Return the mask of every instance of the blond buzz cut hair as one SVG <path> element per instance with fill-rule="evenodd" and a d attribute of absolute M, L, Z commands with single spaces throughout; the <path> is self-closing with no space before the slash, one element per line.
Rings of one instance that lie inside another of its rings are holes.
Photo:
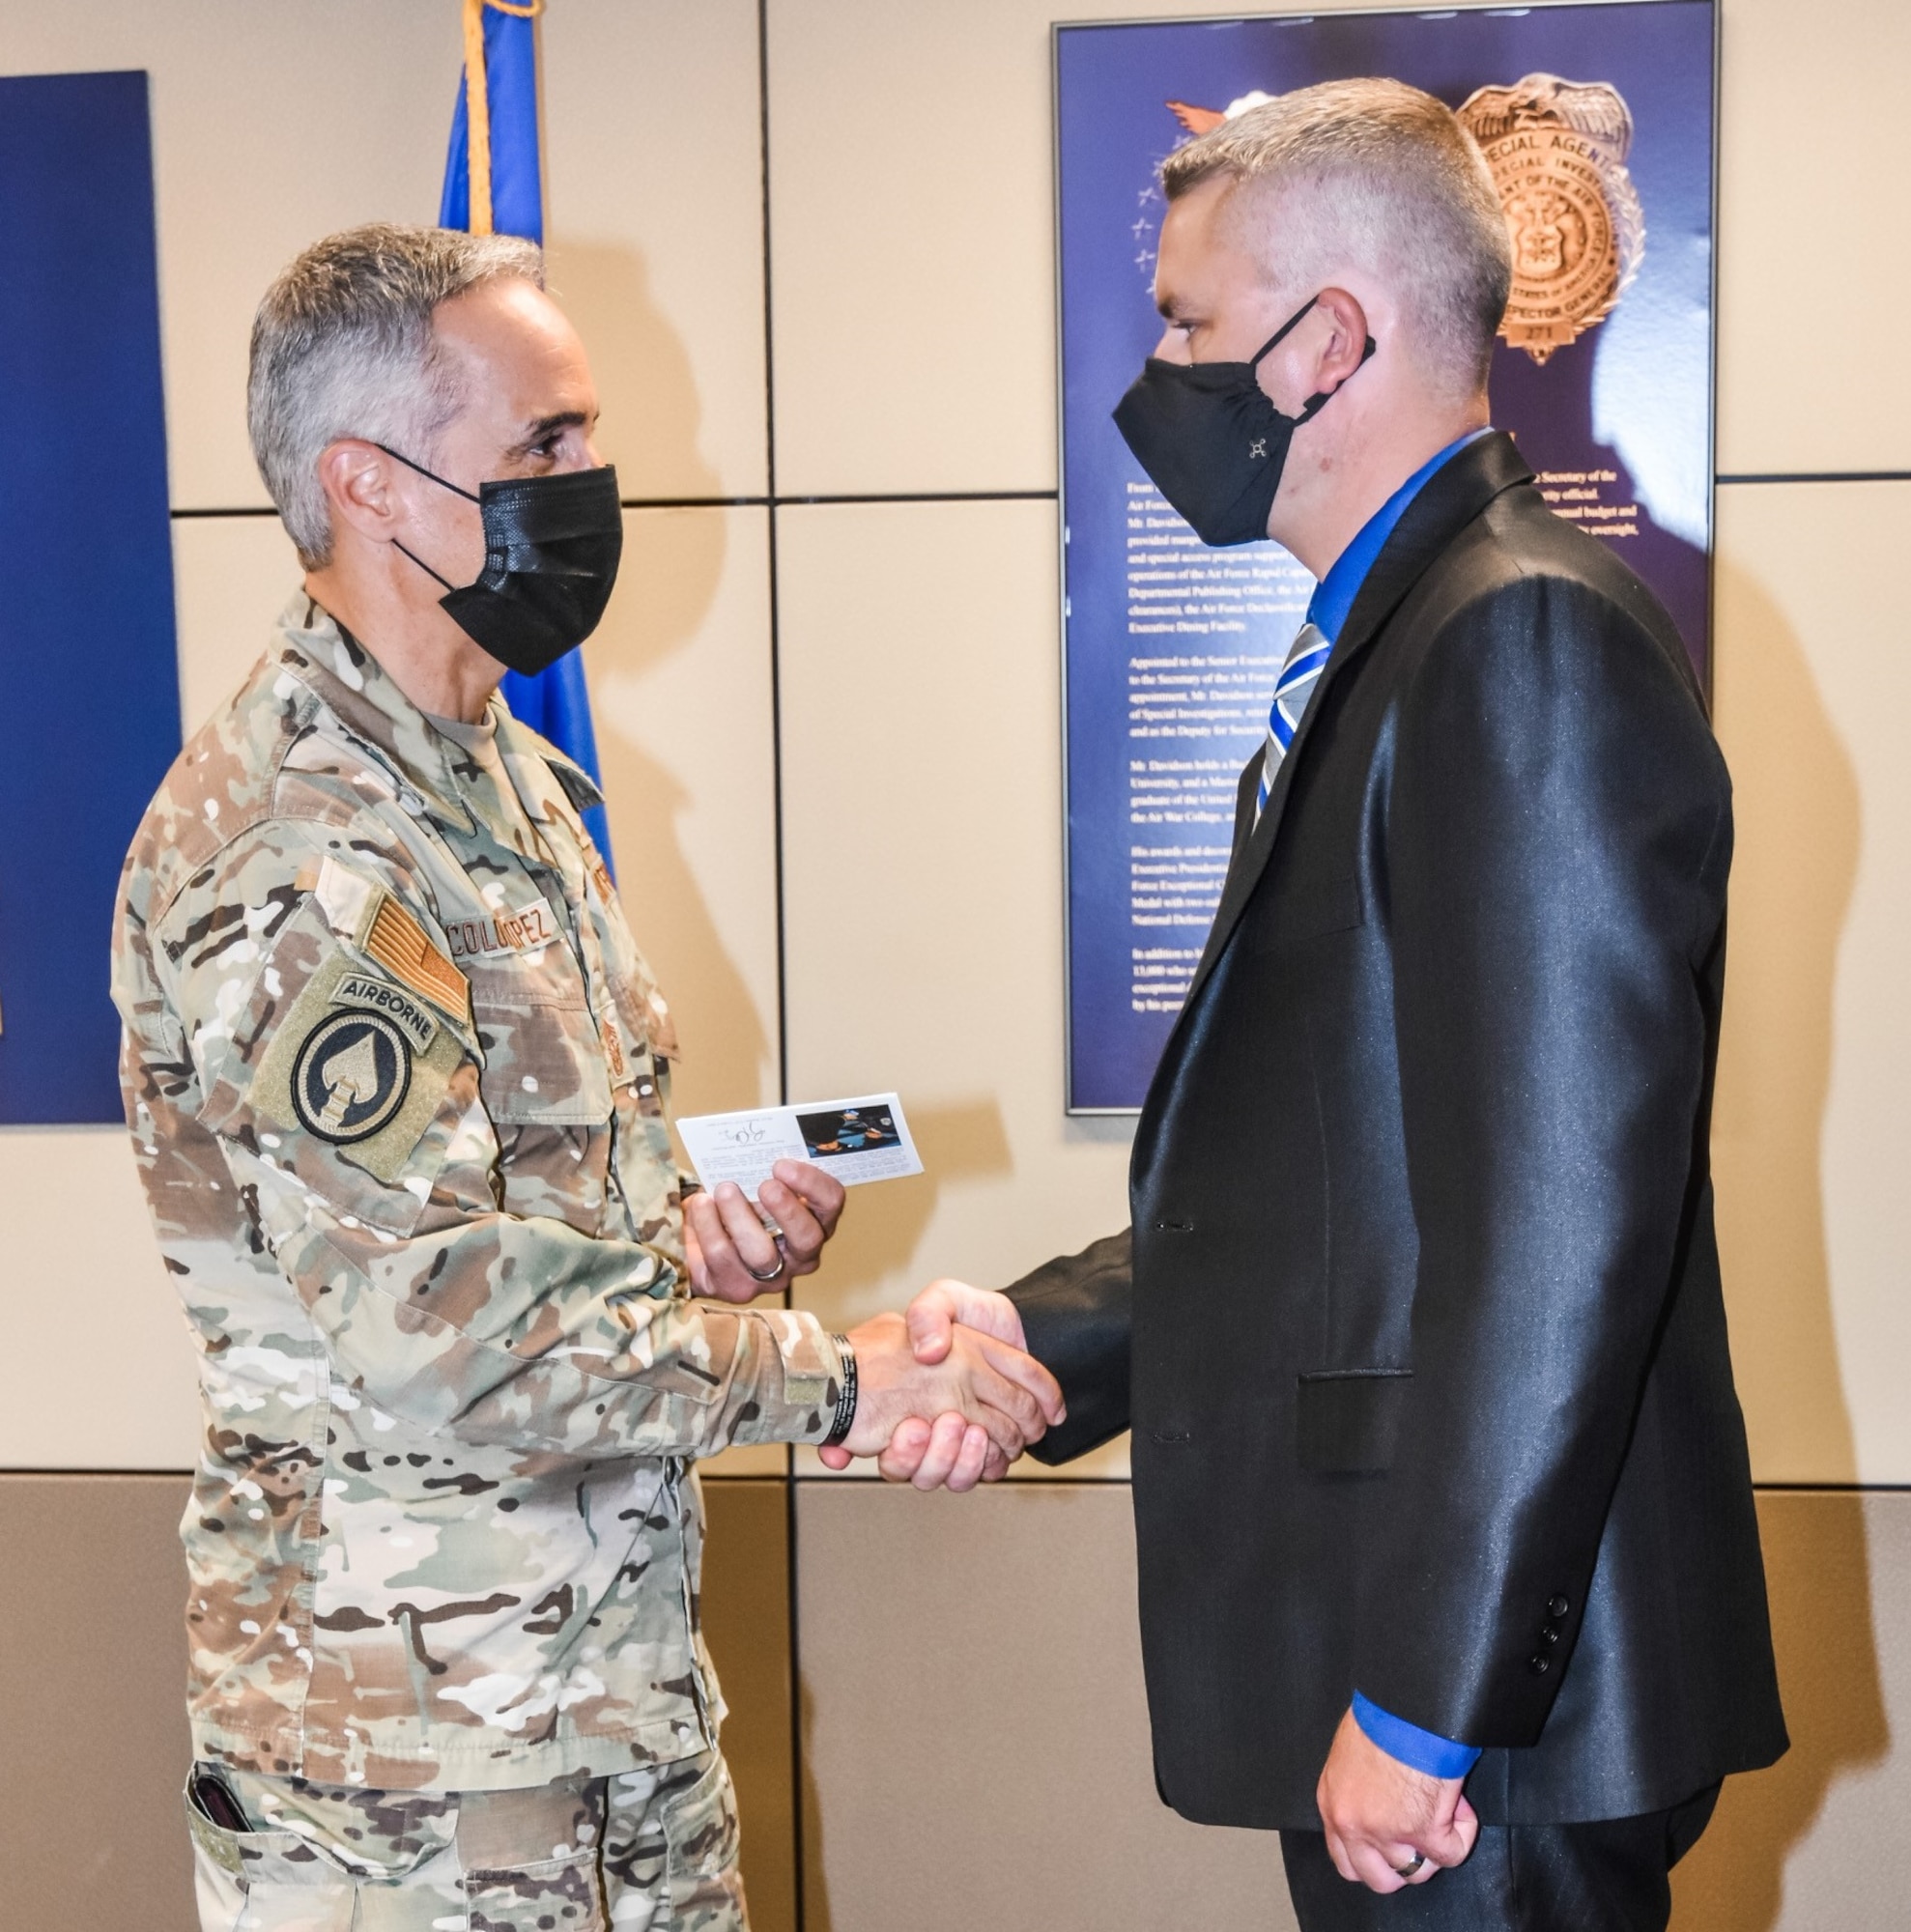
<path fill-rule="evenodd" d="M 1303 88 L 1245 109 L 1170 155 L 1162 169 L 1163 189 L 1171 202 L 1218 176 L 1236 185 L 1225 213 L 1244 245 L 1274 286 L 1303 300 L 1350 268 L 1361 269 L 1397 295 L 1412 357 L 1440 391 L 1462 398 L 1482 389 L 1511 286 L 1511 250 L 1506 222 L 1483 156 L 1452 110 L 1429 94 L 1395 80 L 1364 77 Z"/>

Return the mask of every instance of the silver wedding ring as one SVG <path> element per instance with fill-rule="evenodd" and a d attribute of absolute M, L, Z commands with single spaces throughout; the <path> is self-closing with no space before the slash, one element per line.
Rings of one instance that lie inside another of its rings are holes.
<path fill-rule="evenodd" d="M 1428 1861 L 1425 1853 L 1416 1852 L 1415 1856 L 1408 1864 L 1393 1868 L 1398 1876 L 1405 1880 L 1412 1880 Z"/>
<path fill-rule="evenodd" d="M 743 1264 L 746 1272 L 752 1279 L 761 1283 L 767 1283 L 778 1279 L 784 1272 L 786 1259 L 780 1252 L 774 1264 L 766 1273 L 750 1268 L 747 1264 Z"/>

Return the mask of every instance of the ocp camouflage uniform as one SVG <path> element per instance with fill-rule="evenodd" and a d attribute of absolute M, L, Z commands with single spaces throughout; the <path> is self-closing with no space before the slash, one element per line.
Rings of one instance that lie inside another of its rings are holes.
<path fill-rule="evenodd" d="M 435 728 L 365 650 L 301 593 L 247 684 L 185 748 L 129 852 L 114 954 L 126 1106 L 149 1204 L 199 1347 L 205 1442 L 186 1518 L 191 1718 L 198 1757 L 233 1771 L 332 1787 L 474 1793 L 630 1773 L 712 1752 L 724 1707 L 699 1626 L 700 1507 L 689 1460 L 735 1442 L 822 1439 L 836 1400 L 837 1350 L 812 1316 L 691 1301 L 684 1280 L 679 1186 L 665 1118 L 671 1026 L 577 809 L 597 796 L 587 778 L 494 701 L 496 758 L 483 759 Z"/>

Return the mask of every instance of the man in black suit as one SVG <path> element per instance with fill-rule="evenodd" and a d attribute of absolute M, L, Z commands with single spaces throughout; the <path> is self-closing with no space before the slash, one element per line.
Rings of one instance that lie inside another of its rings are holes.
<path fill-rule="evenodd" d="M 1058 1463 L 1131 1428 L 1143 1643 L 1159 1791 L 1190 1820 L 1278 1830 L 1302 1927 L 1663 1928 L 1670 1865 L 1704 1826 L 1722 1779 L 1784 1750 L 1746 1443 L 1729 1364 L 1706 1156 L 1732 833 L 1728 782 L 1679 636 L 1617 554 L 1548 512 L 1511 440 L 1488 429 L 1485 371 L 1508 286 L 1506 231 L 1479 156 L 1445 106 L 1395 82 L 1311 88 L 1248 111 L 1171 157 L 1156 288 L 1167 333 L 1117 416 L 1143 466 L 1208 542 L 1277 537 L 1322 581 L 1278 687 L 1267 745 L 1242 773 L 1234 854 L 1213 929 L 1138 1122 L 1128 1231 L 1039 1269 L 1000 1297 L 944 1282 L 914 1312 L 921 1349 L 933 1354 L 953 1319 L 998 1328 L 1057 1373 L 1070 1413 L 1034 1453 Z M 890 1476 L 964 1488 L 984 1472 L 986 1445 L 952 1418 L 911 1425 L 883 1461 Z"/>

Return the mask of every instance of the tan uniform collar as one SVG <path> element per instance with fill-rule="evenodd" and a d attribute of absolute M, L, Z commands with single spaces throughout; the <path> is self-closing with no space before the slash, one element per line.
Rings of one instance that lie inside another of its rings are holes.
<path fill-rule="evenodd" d="M 475 811 L 495 839 L 510 850 L 522 847 L 522 834 L 487 808 L 490 785 L 461 787 L 454 775 L 454 762 L 466 757 L 463 749 L 436 729 L 376 658 L 302 589 L 284 607 L 271 655 L 286 669 L 309 687 L 356 736 L 371 746 L 435 814 L 470 833 Z M 489 701 L 503 763 L 526 813 L 540 825 L 553 821 L 557 795 L 575 805 L 600 802 L 589 777 L 513 717 L 496 694 Z"/>

